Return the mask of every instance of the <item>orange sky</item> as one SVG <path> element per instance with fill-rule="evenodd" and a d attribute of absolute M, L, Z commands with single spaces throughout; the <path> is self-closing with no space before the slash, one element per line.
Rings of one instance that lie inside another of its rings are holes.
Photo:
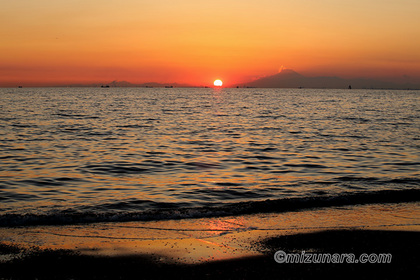
<path fill-rule="evenodd" d="M 61 83 L 85 83 L 124 80 L 134 83 L 149 82 L 175 82 L 199 85 L 211 85 L 216 78 L 221 78 L 226 86 L 277 73 L 282 66 L 308 76 L 331 75 L 346 77 L 420 77 L 420 0 L 257 0 L 214 0 L 210 1 L 190 0 L 36 0 L 26 0 L 12 1 L 0 0 L 0 86 L 33 85 L 49 85 Z"/>

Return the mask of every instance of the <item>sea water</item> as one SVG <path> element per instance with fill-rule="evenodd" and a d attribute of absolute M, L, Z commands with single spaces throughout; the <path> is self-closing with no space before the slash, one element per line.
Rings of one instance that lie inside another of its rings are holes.
<path fill-rule="evenodd" d="M 28 88 L 12 89 L 2 88 L 0 92 L 0 226 L 40 224 L 68 224 L 85 222 L 168 219 L 285 211 L 314 207 L 338 206 L 347 204 L 416 201 L 420 200 L 420 91 L 404 90 L 263 89 L 161 88 Z"/>

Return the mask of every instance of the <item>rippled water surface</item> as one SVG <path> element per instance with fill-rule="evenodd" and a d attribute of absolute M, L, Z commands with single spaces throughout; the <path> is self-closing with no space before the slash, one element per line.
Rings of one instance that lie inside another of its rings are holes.
<path fill-rule="evenodd" d="M 419 188 L 420 102 L 420 91 L 264 89 L 223 89 L 69 88 L 25 89 L 0 89 L 0 214 L 35 214 L 95 211 L 97 213 L 139 213 L 143 210 L 196 208 L 212 206 L 217 207 L 231 203 L 309 197 L 378 191 Z"/>

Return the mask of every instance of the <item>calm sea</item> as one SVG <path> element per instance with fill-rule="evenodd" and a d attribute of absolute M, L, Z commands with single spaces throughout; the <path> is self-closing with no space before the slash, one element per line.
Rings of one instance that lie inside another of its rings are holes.
<path fill-rule="evenodd" d="M 296 210 L 312 207 L 329 207 L 351 204 L 392 202 L 420 200 L 420 91 L 291 89 L 99 88 L 25 88 L 21 89 L 0 89 L 0 226 L 112 221 L 168 219 Z"/>

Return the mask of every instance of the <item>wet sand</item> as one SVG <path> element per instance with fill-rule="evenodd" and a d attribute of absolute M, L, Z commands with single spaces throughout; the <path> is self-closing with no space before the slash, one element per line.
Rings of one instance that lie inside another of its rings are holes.
<path fill-rule="evenodd" d="M 149 255 L 107 256 L 90 256 L 77 254 L 70 251 L 59 250 L 53 251 L 46 250 L 40 251 L 34 250 L 27 258 L 0 264 L 1 279 L 212 279 L 216 278 L 229 279 L 306 279 L 315 277 L 349 279 L 356 277 L 363 279 L 407 279 L 418 273 L 420 266 L 418 257 L 420 233 L 411 231 L 382 231 L 360 230 L 336 230 L 277 237 L 264 241 L 266 253 L 260 256 L 246 257 L 194 264 L 177 264 L 170 262 L 160 262 Z M 273 259 L 273 253 L 280 248 L 290 252 L 298 250 L 315 250 L 331 252 L 351 252 L 355 253 L 368 252 L 386 252 L 392 254 L 392 262 L 387 264 L 278 264 Z M 16 250 L 16 248 L 1 247 L 2 252 Z"/>
<path fill-rule="evenodd" d="M 110 223 L 83 225 L 6 228 L 0 229 L 0 279 L 182 279 L 213 279 L 217 277 L 225 279 L 303 279 L 338 275 L 342 278 L 372 278 L 395 279 L 419 271 L 420 227 L 420 203 L 406 203 L 402 204 L 384 204 L 322 209 L 297 212 L 217 218 L 145 222 Z M 279 250 L 295 252 L 353 253 L 357 256 L 363 253 L 392 253 L 392 262 L 388 264 L 279 264 L 274 261 L 274 253 Z"/>

